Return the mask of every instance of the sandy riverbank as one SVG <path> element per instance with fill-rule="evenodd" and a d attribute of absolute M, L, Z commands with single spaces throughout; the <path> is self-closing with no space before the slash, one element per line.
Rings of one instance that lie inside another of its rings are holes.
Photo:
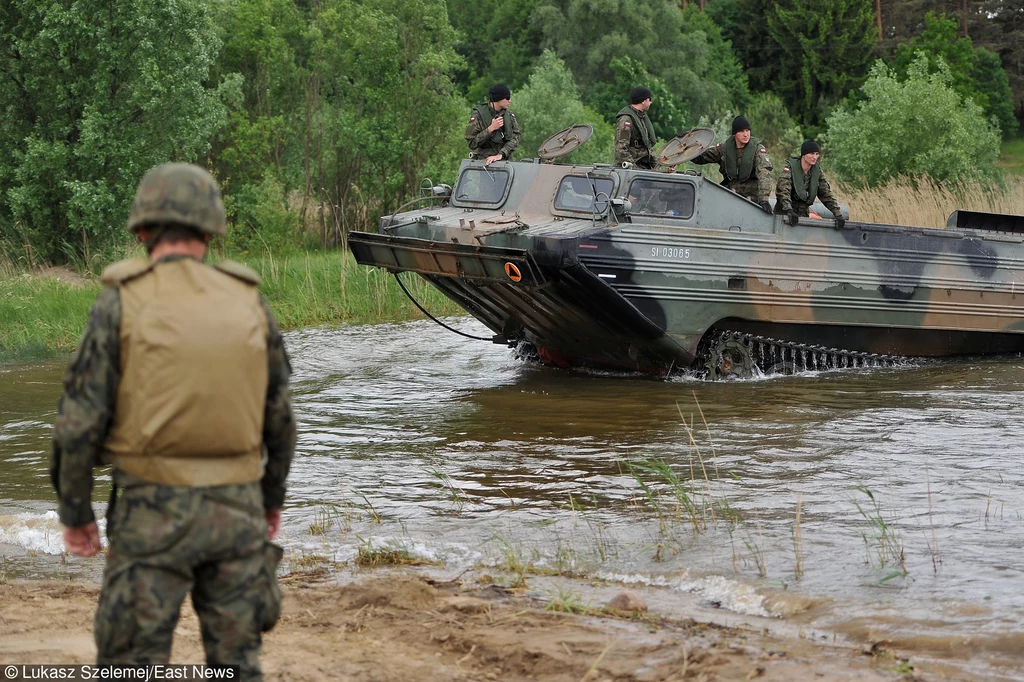
<path fill-rule="evenodd" d="M 653 606 L 646 612 L 612 612 L 599 608 L 576 614 L 545 610 L 545 603 L 508 588 L 466 581 L 438 582 L 401 572 L 361 578 L 351 584 L 328 584 L 299 576 L 282 579 L 285 604 L 281 623 L 266 637 L 262 661 L 267 679 L 297 681 L 330 679 L 375 682 L 475 682 L 487 680 L 537 680 L 545 682 L 718 680 L 829 681 L 923 680 L 940 679 L 907 672 L 910 664 L 885 651 L 871 652 L 737 627 L 666 618 Z M 0 659 L 5 663 L 92 663 L 95 655 L 91 627 L 99 586 L 85 583 L 45 581 L 16 581 L 0 586 Z M 173 663 L 202 662 L 198 621 L 187 603 L 175 636 Z"/>

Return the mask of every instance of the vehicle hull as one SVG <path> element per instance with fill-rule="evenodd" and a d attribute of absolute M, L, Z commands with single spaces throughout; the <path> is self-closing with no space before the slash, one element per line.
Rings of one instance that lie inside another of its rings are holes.
<path fill-rule="evenodd" d="M 920 228 L 848 221 L 840 230 L 832 220 L 804 219 L 794 226 L 703 178 L 611 169 L 604 171 L 610 199 L 629 196 L 631 179 L 654 177 L 661 183 L 691 184 L 691 213 L 683 217 L 640 216 L 616 209 L 584 215 L 563 215 L 551 188 L 573 173 L 591 174 L 578 168 L 523 164 L 501 209 L 451 206 L 385 218 L 381 234 L 352 233 L 349 244 L 359 263 L 420 274 L 490 329 L 498 342 L 533 344 L 545 362 L 663 373 L 702 362 L 702 342 L 711 330 L 725 329 L 807 346 L 889 356 L 935 357 L 1024 351 L 1024 293 L 1018 285 L 1024 260 L 1020 217 L 977 214 L 950 217 L 952 228 Z M 549 186 L 543 202 L 537 186 Z"/>

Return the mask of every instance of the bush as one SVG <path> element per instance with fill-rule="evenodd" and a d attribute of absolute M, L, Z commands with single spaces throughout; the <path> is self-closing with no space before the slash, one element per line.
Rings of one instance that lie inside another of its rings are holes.
<path fill-rule="evenodd" d="M 854 111 L 844 106 L 828 118 L 828 145 L 832 167 L 842 179 L 860 186 L 874 186 L 900 175 L 916 177 L 925 176 L 937 181 L 959 183 L 996 179 L 1000 140 L 998 128 L 986 119 L 980 107 L 957 94 L 951 87 L 951 73 L 941 60 L 935 73 L 929 73 L 928 55 L 920 54 L 910 66 L 906 80 L 902 81 L 880 61 L 875 64 L 863 89 L 865 99 Z"/>
<path fill-rule="evenodd" d="M 235 251 L 260 253 L 269 252 L 275 254 L 288 251 L 301 245 L 302 235 L 299 224 L 299 214 L 289 210 L 283 185 L 271 175 L 267 175 L 260 185 L 245 185 L 238 189 L 226 206 L 234 220 L 227 235 L 228 248 Z"/>
<path fill-rule="evenodd" d="M 601 115 L 585 106 L 580 99 L 579 92 L 569 68 L 549 49 L 542 54 L 527 84 L 513 99 L 515 112 L 523 132 L 516 158 L 535 158 L 540 145 L 551 135 L 576 123 L 588 123 L 594 126 L 594 134 L 586 144 L 559 161 L 584 164 L 612 162 L 614 130 Z"/>

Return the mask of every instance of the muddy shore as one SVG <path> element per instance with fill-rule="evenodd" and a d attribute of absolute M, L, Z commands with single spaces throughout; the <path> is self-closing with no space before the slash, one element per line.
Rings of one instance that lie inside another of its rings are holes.
<path fill-rule="evenodd" d="M 619 609 L 540 600 L 524 591 L 476 580 L 439 581 L 399 570 L 358 577 L 354 582 L 335 584 L 302 574 L 283 577 L 284 608 L 281 622 L 266 636 L 262 659 L 267 680 L 311 681 L 328 679 L 374 682 L 476 682 L 486 680 L 536 680 L 545 682 L 717 680 L 828 681 L 925 680 L 958 678 L 913 671 L 913 663 L 890 651 L 838 645 L 744 627 L 664 617 L 650 601 L 657 596 L 634 591 Z M 14 581 L 0 586 L 0 661 L 17 664 L 94 663 L 93 622 L 98 586 L 87 582 Z M 202 650 L 197 618 L 187 600 L 176 632 L 172 663 L 202 663 Z"/>

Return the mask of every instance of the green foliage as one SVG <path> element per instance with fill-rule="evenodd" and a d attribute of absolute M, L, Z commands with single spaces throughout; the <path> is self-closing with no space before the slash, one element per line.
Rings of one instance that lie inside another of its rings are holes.
<path fill-rule="evenodd" d="M 300 149 L 298 113 L 303 109 L 302 72 L 298 63 L 304 50 L 305 19 L 291 0 L 237 0 L 224 4 L 218 20 L 224 36 L 224 45 L 218 60 L 218 69 L 231 85 L 230 114 L 228 124 L 215 139 L 212 153 L 223 193 L 227 196 L 261 184 L 267 172 L 281 178 L 294 150 Z"/>
<path fill-rule="evenodd" d="M 596 112 L 586 107 L 581 101 L 578 88 L 565 64 L 549 49 L 542 54 L 527 84 L 516 97 L 515 111 L 518 118 L 529 123 L 523 126 L 523 134 L 517 154 L 519 158 L 535 158 L 539 146 L 551 135 L 576 123 L 589 123 L 594 126 L 594 134 L 588 142 L 576 151 L 560 159 L 558 163 L 611 163 L 613 156 L 614 128 Z"/>
<path fill-rule="evenodd" d="M 788 53 L 773 40 L 766 29 L 769 14 L 773 11 L 775 0 L 713 0 L 707 4 L 707 13 L 721 28 L 724 35 L 728 36 L 748 78 L 751 88 L 760 91 L 773 90 L 778 81 L 783 59 Z"/>
<path fill-rule="evenodd" d="M 227 234 L 228 247 L 231 251 L 262 253 L 268 251 L 277 252 L 301 246 L 301 233 L 299 227 L 299 215 L 288 206 L 283 185 L 273 176 L 268 174 L 259 185 L 242 185 L 237 192 L 229 197 L 228 207 L 236 217 Z"/>
<path fill-rule="evenodd" d="M 613 83 L 599 83 L 594 87 L 591 99 L 600 111 L 611 111 L 611 119 L 614 120 L 615 114 L 627 105 L 629 92 L 637 85 L 642 84 L 652 90 L 652 106 L 648 112 L 657 135 L 662 140 L 670 139 L 679 131 L 688 127 L 689 118 L 687 105 L 672 93 L 665 81 L 658 77 L 650 75 L 644 66 L 628 57 L 612 59 L 610 67 L 615 76 Z"/>
<path fill-rule="evenodd" d="M 858 87 L 866 74 L 877 37 L 871 0 L 780 0 L 767 15 L 768 35 L 779 49 L 778 72 L 772 88 L 813 132 L 837 103 L 852 89 Z"/>
<path fill-rule="evenodd" d="M 666 94 L 654 101 L 666 104 L 673 99 L 673 107 L 683 111 L 687 120 L 695 120 L 703 115 L 715 115 L 746 100 L 746 79 L 730 49 L 711 20 L 693 9 L 683 12 L 672 0 L 620 0 L 616 2 L 595 2 L 591 0 L 541 0 L 533 16 L 542 33 L 544 47 L 553 49 L 567 64 L 581 89 L 583 100 L 611 121 L 617 111 L 627 104 L 630 88 L 641 84 L 651 88 L 659 81 L 665 85 Z M 633 64 L 633 71 L 653 77 L 649 82 L 623 82 L 624 69 L 613 66 L 617 59 L 620 64 Z M 662 122 L 656 103 L 651 113 L 656 128 L 663 137 L 673 125 Z"/>
<path fill-rule="evenodd" d="M 951 87 L 963 97 L 972 99 L 985 113 L 987 117 L 995 117 L 1005 138 L 1016 132 L 1018 125 L 1014 115 L 1009 80 L 998 55 L 984 48 L 974 48 L 971 38 L 959 36 L 957 22 L 929 11 L 925 17 L 925 28 L 922 34 L 897 47 L 894 63 L 898 73 L 905 74 L 919 52 L 927 53 L 931 72 L 937 71 L 940 59 L 948 66 L 951 76 Z"/>
<path fill-rule="evenodd" d="M 765 144 L 772 159 L 776 160 L 776 167 L 781 168 L 781 161 L 797 151 L 804 139 L 799 127 L 790 115 L 780 97 L 773 92 L 755 93 L 744 113 L 755 129 L 751 132 Z"/>
<path fill-rule="evenodd" d="M 370 230 L 378 214 L 395 207 L 419 185 L 424 168 L 432 164 L 432 173 L 453 175 L 459 159 L 466 156 L 465 142 L 461 138 L 469 111 L 463 100 L 454 93 L 452 74 L 463 62 L 451 47 L 457 36 L 448 22 L 443 0 L 332 0 L 321 3 L 308 31 L 311 55 L 307 97 L 311 103 L 304 113 L 305 191 L 321 190 L 340 212 L 343 223 Z"/>
<path fill-rule="evenodd" d="M 505 82 L 515 93 L 524 83 L 541 51 L 540 45 L 541 33 L 532 20 L 532 14 L 539 0 L 447 0 L 447 7 L 451 24 L 459 31 L 460 37 L 455 49 L 465 58 L 466 68 L 460 71 L 459 84 L 464 87 L 471 102 L 483 101 L 490 86 L 498 82 Z"/>
<path fill-rule="evenodd" d="M 984 48 L 975 48 L 975 59 L 970 74 L 977 96 L 984 95 L 984 101 L 975 100 L 988 116 L 995 118 L 1005 139 L 1017 134 L 1019 124 L 1014 115 L 1013 98 L 1007 74 L 1003 67 L 998 55 Z"/>
<path fill-rule="evenodd" d="M 57 0 L 45 3 L 5 3 L 0 18 L 0 147 L 5 151 L 0 163 L 0 235 L 13 243 L 29 245 L 42 259 L 60 261 L 81 255 L 91 266 L 94 253 L 108 248 L 121 238 L 134 190 L 144 170 L 169 159 L 194 160 L 206 151 L 211 134 L 221 123 L 225 114 L 217 91 L 208 87 L 208 77 L 220 45 L 208 4 L 199 0 L 163 0 L 112 3 L 99 0 Z"/>
<path fill-rule="evenodd" d="M 940 182 L 961 183 L 990 179 L 998 175 L 995 164 L 999 154 L 999 135 L 978 105 L 961 97 L 952 87 L 952 74 L 940 59 L 936 64 L 937 70 L 932 72 L 928 56 L 923 53 L 909 66 L 907 78 L 901 81 L 895 72 L 879 61 L 872 67 L 870 75 L 863 87 L 865 99 L 856 110 L 842 107 L 828 118 L 828 143 L 832 166 L 842 179 L 863 186 L 874 186 L 897 176 L 926 176 Z"/>

